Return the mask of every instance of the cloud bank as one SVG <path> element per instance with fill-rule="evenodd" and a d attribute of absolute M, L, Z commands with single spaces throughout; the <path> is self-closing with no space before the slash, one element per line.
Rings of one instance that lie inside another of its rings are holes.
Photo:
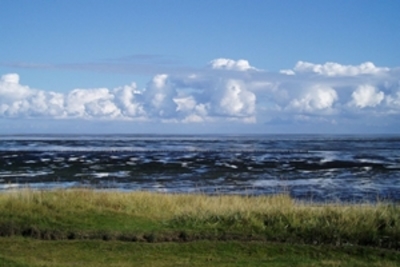
<path fill-rule="evenodd" d="M 378 67 L 369 61 L 358 65 L 343 65 L 331 62 L 320 64 L 299 61 L 293 68 L 274 73 L 258 69 L 245 60 L 236 60 L 220 58 L 211 61 L 204 68 L 180 74 L 162 73 L 154 76 L 144 88 L 140 88 L 134 83 L 115 88 L 77 88 L 65 93 L 35 89 L 21 83 L 19 75 L 15 73 L 5 74 L 0 78 L 0 118 L 28 118 L 65 120 L 70 119 L 127 121 L 147 121 L 163 123 L 200 123 L 237 122 L 246 125 L 252 124 L 263 125 L 285 124 L 290 125 L 351 125 L 355 124 L 380 127 L 390 124 L 395 128 L 400 116 L 400 69 L 392 69 L 385 67 Z"/>

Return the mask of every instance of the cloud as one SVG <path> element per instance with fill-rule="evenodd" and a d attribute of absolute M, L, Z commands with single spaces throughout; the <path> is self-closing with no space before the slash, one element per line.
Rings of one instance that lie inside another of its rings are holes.
<path fill-rule="evenodd" d="M 220 58 L 212 60 L 209 64 L 212 69 L 231 70 L 237 71 L 241 71 L 256 70 L 256 68 L 252 67 L 247 60 L 245 60 L 241 59 L 236 61 L 231 59 L 221 58 Z"/>
<path fill-rule="evenodd" d="M 68 116 L 77 117 L 89 118 L 94 117 L 102 118 L 106 117 L 113 118 L 118 117 L 121 113 L 119 109 L 114 102 L 114 95 L 106 88 L 99 88 L 97 89 L 75 89 L 69 93 L 66 97 L 66 103 L 65 108 Z"/>
<path fill-rule="evenodd" d="M 304 73 L 316 73 L 321 75 L 330 76 L 355 76 L 363 74 L 373 74 L 371 75 L 382 73 L 389 71 L 389 68 L 381 68 L 377 67 L 371 62 L 366 62 L 361 64 L 357 66 L 349 65 L 343 65 L 336 63 L 332 62 L 328 62 L 324 64 L 315 64 L 303 61 L 299 61 L 296 65 L 294 69 L 295 72 Z M 290 73 L 290 70 L 286 70 L 285 73 Z"/>
<path fill-rule="evenodd" d="M 233 117 L 250 117 L 254 115 L 255 109 L 256 95 L 248 90 L 243 82 L 236 80 L 227 80 L 219 83 L 215 89 L 212 98 L 212 102 L 211 102 L 213 111 L 215 114 L 224 116 Z"/>
<path fill-rule="evenodd" d="M 287 69 L 285 70 L 280 70 L 281 75 L 282 74 L 289 75 L 295 75 L 295 72 L 293 70 Z"/>
<path fill-rule="evenodd" d="M 202 75 L 171 76 L 167 74 L 159 74 L 154 76 L 144 89 L 138 90 L 135 83 L 112 89 L 104 88 L 74 89 L 65 94 L 38 90 L 19 84 L 19 74 L 7 74 L 2 77 L 0 84 L 0 117 L 20 117 L 29 118 L 41 116 L 62 119 L 80 119 L 137 120 L 187 122 L 193 122 L 214 121 L 220 119 L 231 119 L 247 121 L 254 120 L 256 95 L 247 90 L 245 84 L 239 80 L 227 79 L 221 79 L 214 76 L 203 77 Z M 187 87 L 195 91 L 186 91 Z"/>
<path fill-rule="evenodd" d="M 131 85 L 126 85 L 122 87 L 115 88 L 112 93 L 114 94 L 114 100 L 115 104 L 120 110 L 120 116 L 127 118 L 146 118 L 146 113 L 144 109 L 142 98 L 143 98 L 142 94 L 137 88 L 136 84 L 132 83 Z"/>
<path fill-rule="evenodd" d="M 308 90 L 300 99 L 293 99 L 290 103 L 288 107 L 290 109 L 298 110 L 298 111 L 310 113 L 316 112 L 320 112 L 323 110 L 328 111 L 332 111 L 332 106 L 334 102 L 338 100 L 338 96 L 335 90 L 330 87 L 325 86 L 315 85 Z"/>
<path fill-rule="evenodd" d="M 158 117 L 169 118 L 173 117 L 175 112 L 177 108 L 177 104 L 173 101 L 177 93 L 174 87 L 170 82 L 167 74 L 159 74 L 161 75 L 156 75 L 148 85 L 144 93 L 144 96 L 146 101 L 145 105 L 147 106 L 149 112 L 153 115 Z"/>
<path fill-rule="evenodd" d="M 2 76 L 1 81 L 5 83 L 12 84 L 18 84 L 19 82 L 19 75 L 15 73 L 10 73 L 12 74 L 7 74 Z"/>
<path fill-rule="evenodd" d="M 397 109 L 400 109 L 400 89 L 397 93 L 392 96 L 390 96 L 386 97 L 386 100 L 389 107 Z"/>
<path fill-rule="evenodd" d="M 374 86 L 368 85 L 360 85 L 352 94 L 353 101 L 352 102 L 354 105 L 360 108 L 370 107 L 374 107 L 380 104 L 384 98 L 384 93 L 381 91 L 378 92 L 376 88 Z"/>
<path fill-rule="evenodd" d="M 23 116 L 36 117 L 40 116 L 49 117 L 47 116 L 58 117 L 63 113 L 63 98 L 62 94 L 52 92 L 48 93 L 44 91 L 36 90 L 30 88 L 19 84 L 19 75 L 14 73 L 12 74 L 7 74 L 2 76 L 0 82 L 0 116 L 9 117 L 18 117 Z"/>
<path fill-rule="evenodd" d="M 297 125 L 307 126 L 315 125 L 314 129 L 323 128 L 329 126 L 347 128 L 351 125 L 382 125 L 385 120 L 387 125 L 400 123 L 400 70 L 378 67 L 371 63 L 365 63 L 358 65 L 343 65 L 336 63 L 314 64 L 301 61 L 297 63 L 294 69 L 275 73 L 260 70 L 253 67 L 246 60 L 214 59 L 206 68 L 194 69 L 180 73 L 163 73 L 155 75 L 144 88 L 138 88 L 135 83 L 114 88 L 76 88 L 64 93 L 35 89 L 21 83 L 19 75 L 14 73 L 2 75 L 0 81 L 0 118 L 35 118 L 100 120 L 117 121 L 134 121 L 164 123 L 200 124 L 207 123 L 215 125 L 222 123 L 248 123 L 270 127 L 274 125 Z"/>
<path fill-rule="evenodd" d="M 0 95 L 2 100 L 17 100 L 27 98 L 32 93 L 30 89 L 26 86 L 21 86 L 19 83 L 19 75 L 15 73 L 10 73 L 12 74 L 7 74 L 2 76 L 0 82 Z"/>

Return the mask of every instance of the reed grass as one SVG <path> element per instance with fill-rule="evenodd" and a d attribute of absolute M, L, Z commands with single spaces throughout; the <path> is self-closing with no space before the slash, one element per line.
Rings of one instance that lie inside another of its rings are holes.
<path fill-rule="evenodd" d="M 114 238 L 122 240 L 143 241 L 167 241 L 172 240 L 187 241 L 195 239 L 217 239 L 264 240 L 297 243 L 342 245 L 355 245 L 370 246 L 394 249 L 400 249 L 400 207 L 395 204 L 381 202 L 377 203 L 311 203 L 295 201 L 287 195 L 261 196 L 219 195 L 212 196 L 203 194 L 170 194 L 146 192 L 126 192 L 98 191 L 82 189 L 46 191 L 36 191 L 27 189 L 0 194 L 0 236 L 21 235 L 55 239 L 78 238 Z"/>

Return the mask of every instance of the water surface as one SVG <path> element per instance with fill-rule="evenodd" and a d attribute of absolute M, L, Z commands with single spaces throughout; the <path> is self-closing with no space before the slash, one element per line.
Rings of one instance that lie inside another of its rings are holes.
<path fill-rule="evenodd" d="M 46 135 L 14 136 L 2 135 L 0 139 L 0 191 L 26 187 L 42 189 L 84 187 L 103 189 L 132 190 L 149 190 L 165 192 L 189 192 L 251 194 L 271 194 L 288 191 L 294 198 L 319 201 L 360 201 L 382 199 L 393 201 L 400 201 L 400 136 L 379 136 L 367 135 L 363 136 L 297 135 L 253 135 L 227 136 L 201 135 L 197 136 L 161 135 Z"/>

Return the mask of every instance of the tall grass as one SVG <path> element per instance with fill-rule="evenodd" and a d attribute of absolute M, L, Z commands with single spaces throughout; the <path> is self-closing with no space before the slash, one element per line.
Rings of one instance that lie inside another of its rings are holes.
<path fill-rule="evenodd" d="M 105 211 L 122 213 L 137 216 L 143 216 L 150 219 L 168 219 L 182 215 L 189 215 L 201 218 L 210 214 L 227 215 L 240 212 L 244 214 L 257 213 L 279 209 L 283 208 L 286 209 L 295 207 L 292 199 L 286 195 L 253 197 L 232 196 L 228 195 L 211 196 L 203 194 L 167 194 L 142 191 L 129 193 L 125 192 L 101 191 L 79 189 L 77 190 L 37 191 L 29 190 L 20 190 L 8 193 L 0 194 L 0 210 L 11 210 L 17 213 L 21 212 L 28 213 L 65 212 L 63 213 L 74 212 Z"/>
<path fill-rule="evenodd" d="M 394 204 L 384 203 L 366 204 L 360 203 L 354 204 L 332 203 L 320 204 L 299 202 L 292 199 L 287 195 L 263 196 L 250 196 L 222 195 L 212 196 L 201 194 L 166 194 L 146 192 L 107 192 L 79 189 L 74 190 L 40 191 L 24 190 L 0 194 L 0 235 L 20 234 L 33 229 L 39 232 L 47 231 L 61 233 L 91 233 L 99 230 L 105 233 L 117 233 L 124 235 L 139 233 L 146 234 L 150 233 L 155 236 L 178 233 L 185 240 L 196 238 L 227 238 L 267 240 L 298 243 L 345 245 L 364 245 L 400 249 L 400 207 Z M 68 234 L 60 234 L 62 238 Z"/>

